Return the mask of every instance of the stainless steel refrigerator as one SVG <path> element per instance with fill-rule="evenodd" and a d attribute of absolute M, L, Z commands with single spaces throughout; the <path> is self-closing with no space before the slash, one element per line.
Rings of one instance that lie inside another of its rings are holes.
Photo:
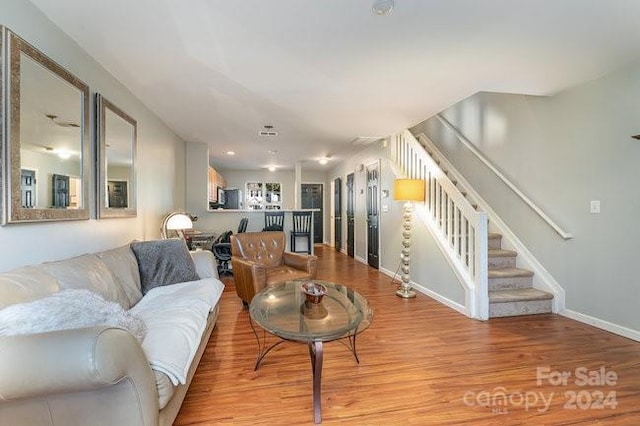
<path fill-rule="evenodd" d="M 225 191 L 225 200 L 224 209 L 243 209 L 243 202 L 242 191 L 238 189 L 229 189 Z"/>

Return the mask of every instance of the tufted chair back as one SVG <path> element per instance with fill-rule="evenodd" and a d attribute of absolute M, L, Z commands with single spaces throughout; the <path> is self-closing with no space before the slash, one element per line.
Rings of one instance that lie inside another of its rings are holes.
<path fill-rule="evenodd" d="M 269 285 L 290 280 L 315 278 L 317 273 L 317 256 L 285 252 L 285 233 L 281 231 L 241 233 L 231 236 L 232 263 L 235 287 L 237 294 L 245 305 L 249 304 L 255 294 Z"/>
<path fill-rule="evenodd" d="M 257 232 L 237 234 L 232 239 L 232 255 L 261 264 L 267 267 L 271 267 L 281 265 L 283 256 L 285 249 L 285 236 L 284 232 L 274 231 L 276 232 Z"/>

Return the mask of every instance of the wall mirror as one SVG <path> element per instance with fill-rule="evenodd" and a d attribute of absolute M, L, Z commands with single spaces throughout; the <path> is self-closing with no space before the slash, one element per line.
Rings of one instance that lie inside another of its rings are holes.
<path fill-rule="evenodd" d="M 89 191 L 89 87 L 72 74 L 6 28 L 2 28 L 2 46 L 3 58 L 7 61 L 2 68 L 5 73 L 5 145 L 3 164 L 4 211 L 3 224 L 25 222 L 89 219 L 88 197 Z"/>
<path fill-rule="evenodd" d="M 99 94 L 96 95 L 98 155 L 98 218 L 129 217 L 136 216 L 136 169 L 135 165 L 137 142 L 137 125 L 136 121 L 111 102 Z"/>

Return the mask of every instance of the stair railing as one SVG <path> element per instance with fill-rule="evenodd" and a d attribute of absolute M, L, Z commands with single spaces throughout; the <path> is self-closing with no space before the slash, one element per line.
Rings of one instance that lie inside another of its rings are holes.
<path fill-rule="evenodd" d="M 501 180 L 538 215 L 557 233 L 564 239 L 571 239 L 572 235 L 563 229 L 554 221 L 510 180 L 478 150 L 474 144 L 470 141 L 454 126 L 441 114 L 437 114 L 436 117 L 448 130 L 452 132 L 457 139 L 466 147 Z"/>
<path fill-rule="evenodd" d="M 392 156 L 398 168 L 407 178 L 424 179 L 427 193 L 424 204 L 416 206 L 416 213 L 427 225 L 465 288 L 465 306 L 468 316 L 480 319 L 488 319 L 488 233 L 486 213 L 477 211 L 458 189 L 409 131 L 405 130 L 393 138 Z"/>

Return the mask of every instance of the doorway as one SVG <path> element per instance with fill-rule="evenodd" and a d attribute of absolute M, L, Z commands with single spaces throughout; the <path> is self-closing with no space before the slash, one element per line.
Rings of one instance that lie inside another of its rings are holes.
<path fill-rule="evenodd" d="M 28 169 L 21 169 L 21 208 L 34 208 L 36 204 L 36 171 Z"/>
<path fill-rule="evenodd" d="M 337 251 L 341 251 L 342 245 L 342 218 L 341 213 L 342 209 L 341 196 L 341 179 L 337 177 L 334 181 L 334 221 L 335 235 L 334 246 Z"/>
<path fill-rule="evenodd" d="M 313 211 L 314 244 L 323 244 L 323 238 L 324 233 L 323 230 L 324 217 L 323 212 L 323 184 L 320 183 L 316 184 L 301 184 L 301 208 L 306 209 L 319 209 L 318 213 Z"/>
<path fill-rule="evenodd" d="M 347 219 L 347 239 L 346 243 L 347 247 L 347 253 L 349 257 L 354 257 L 355 249 L 354 247 L 355 243 L 355 217 L 354 204 L 355 200 L 354 185 L 354 173 L 349 173 L 346 178 L 347 198 L 347 207 L 346 211 Z"/>
<path fill-rule="evenodd" d="M 379 174 L 379 164 L 368 165 L 366 174 L 367 178 L 367 261 L 370 266 L 377 269 L 379 268 L 379 237 L 378 233 L 379 221 L 378 196 Z"/>

